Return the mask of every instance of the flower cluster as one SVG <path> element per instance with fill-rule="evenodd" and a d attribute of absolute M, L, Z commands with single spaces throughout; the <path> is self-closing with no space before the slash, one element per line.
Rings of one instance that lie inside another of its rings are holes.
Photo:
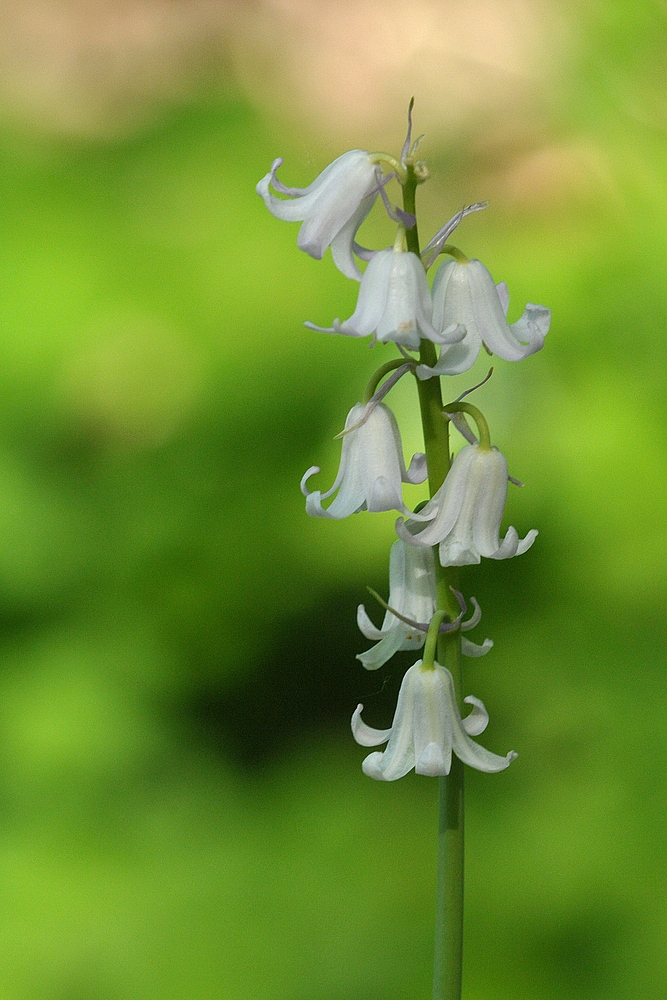
<path fill-rule="evenodd" d="M 494 644 L 488 638 L 479 646 L 463 635 L 477 624 L 481 614 L 475 600 L 473 616 L 464 622 L 465 601 L 455 590 L 462 612 L 443 621 L 442 592 L 453 579 L 454 567 L 479 563 L 482 557 L 499 560 L 521 555 L 531 547 L 538 533 L 532 529 L 521 539 L 513 526 L 500 533 L 510 477 L 505 457 L 491 444 L 486 422 L 477 408 L 460 399 L 441 409 L 442 428 L 452 423 L 469 441 L 450 462 L 448 442 L 430 469 L 435 447 L 425 428 L 426 454 L 416 453 L 406 467 L 398 424 L 384 399 L 396 380 L 410 371 L 415 377 L 423 405 L 430 381 L 467 372 L 483 349 L 506 361 L 521 361 L 543 348 L 550 321 L 550 309 L 529 303 L 518 320 L 508 323 L 509 295 L 505 283 L 496 284 L 485 266 L 449 244 L 448 239 L 465 216 L 486 206 L 486 202 L 465 207 L 444 225 L 420 254 L 416 234 L 414 191 L 429 176 L 424 162 L 416 160 L 410 130 L 400 158 L 354 149 L 337 158 L 306 188 L 289 188 L 277 179 L 278 158 L 256 188 L 271 213 L 280 220 L 301 222 L 297 246 L 319 260 L 330 246 L 335 265 L 346 276 L 361 283 L 353 315 L 328 327 L 305 324 L 313 330 L 395 344 L 401 356 L 379 368 L 362 401 L 352 407 L 345 422 L 339 471 L 327 492 L 307 488 L 311 477 L 321 470 L 313 465 L 300 482 L 309 516 L 341 520 L 358 512 L 399 511 L 389 562 L 389 598 L 381 628 L 376 628 L 362 604 L 356 618 L 362 634 L 375 645 L 357 657 L 366 669 L 377 670 L 399 651 L 426 649 L 428 654 L 405 672 L 391 729 L 377 731 L 361 721 L 361 704 L 352 717 L 353 736 L 364 747 L 388 743 L 384 752 L 372 752 L 363 763 L 364 773 L 379 780 L 395 780 L 413 768 L 420 774 L 447 775 L 453 755 L 478 770 L 493 772 L 506 768 L 517 755 L 496 756 L 470 739 L 484 731 L 489 718 L 482 702 L 470 696 L 463 699 L 473 710 L 462 719 L 454 677 L 432 655 L 437 633 L 445 634 L 468 658 L 486 654 Z M 379 197 L 396 228 L 392 247 L 372 251 L 357 243 L 357 232 Z M 402 483 L 423 484 L 428 477 L 433 490 L 429 500 L 414 512 L 405 505 Z M 403 188 L 404 209 L 391 206 L 386 187 L 396 179 Z M 430 287 L 427 272 L 441 254 L 447 255 Z M 465 417 L 474 418 L 479 432 L 474 434 Z M 437 478 L 437 469 L 444 463 L 446 473 Z M 430 405 L 442 396 L 429 394 Z"/>

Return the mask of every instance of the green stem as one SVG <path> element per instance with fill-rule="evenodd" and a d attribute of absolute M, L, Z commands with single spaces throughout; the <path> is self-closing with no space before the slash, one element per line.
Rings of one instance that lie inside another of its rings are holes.
<path fill-rule="evenodd" d="M 486 450 L 491 449 L 489 426 L 485 418 L 479 409 L 471 403 L 458 401 L 444 406 L 444 413 L 463 412 L 469 414 L 476 422 L 479 434 L 479 445 L 481 449 Z"/>
<path fill-rule="evenodd" d="M 450 774 L 439 779 L 438 873 L 437 878 L 434 958 L 433 1000 L 460 1000 L 462 984 L 464 889 L 464 764 L 453 754 Z M 440 641 L 439 662 L 452 672 L 459 703 L 461 688 L 461 653 L 460 634 L 442 635 Z"/>
<path fill-rule="evenodd" d="M 425 642 L 422 664 L 424 669 L 435 669 L 435 664 L 436 650 L 439 637 L 439 632 L 440 626 L 446 616 L 446 612 L 442 610 L 437 610 L 431 620 Z"/>
<path fill-rule="evenodd" d="M 378 368 L 369 381 L 362 400 L 364 404 L 369 402 L 377 390 L 380 383 L 385 376 L 391 372 L 406 364 L 409 359 L 403 357 L 390 360 L 379 368 Z"/>
<path fill-rule="evenodd" d="M 416 221 L 416 189 L 419 182 L 415 173 L 414 168 L 410 163 L 407 168 L 407 176 L 403 186 L 403 194 L 404 210 L 414 216 Z M 407 250 L 420 255 L 419 241 L 417 225 L 415 220 L 415 225 L 411 228 L 406 230 Z"/>
<path fill-rule="evenodd" d="M 450 774 L 439 779 L 438 877 L 437 884 L 434 965 L 433 1000 L 461 1000 L 462 962 L 464 838 L 464 784 L 462 763 L 454 755 Z M 450 468 L 449 421 L 444 418 L 440 379 L 417 380 L 431 497 L 442 484 Z M 462 684 L 460 631 L 440 635 L 438 642 L 438 662 L 451 671 L 460 704 Z M 457 567 L 441 567 L 436 552 L 437 586 L 437 607 L 446 611 L 453 621 L 459 611 L 452 587 L 459 591 L 459 573 Z M 403 188 L 405 210 L 415 216 L 417 178 L 410 164 Z M 436 361 L 435 345 L 427 340 L 421 340 L 420 363 L 432 367 Z M 420 255 L 417 224 L 405 232 L 408 250 Z"/>
<path fill-rule="evenodd" d="M 451 256 L 460 263 L 470 263 L 466 255 L 456 247 L 450 244 L 446 244 L 440 248 L 440 254 L 447 254 Z"/>

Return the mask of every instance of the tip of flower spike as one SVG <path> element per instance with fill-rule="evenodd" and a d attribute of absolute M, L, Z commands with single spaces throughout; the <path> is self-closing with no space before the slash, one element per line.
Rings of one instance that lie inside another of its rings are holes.
<path fill-rule="evenodd" d="M 408 112 L 408 127 L 405 141 L 401 153 L 401 161 L 404 166 L 406 165 L 406 159 L 410 153 L 412 130 L 412 116 L 415 100 L 414 96 L 412 96 L 409 103 Z"/>

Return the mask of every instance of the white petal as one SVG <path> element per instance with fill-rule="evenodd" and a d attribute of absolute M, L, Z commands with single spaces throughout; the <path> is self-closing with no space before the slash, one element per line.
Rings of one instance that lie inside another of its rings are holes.
<path fill-rule="evenodd" d="M 304 213 L 297 243 L 300 248 L 316 259 L 321 259 L 326 249 L 358 209 L 361 202 L 376 185 L 375 168 L 366 152 L 359 150 L 352 150 L 335 160 L 310 187 L 314 189 L 309 195 L 304 195 L 301 201 L 309 198 L 308 211 Z"/>
<path fill-rule="evenodd" d="M 342 453 L 338 472 L 332 487 L 324 493 L 317 491 L 306 495 L 306 511 L 309 515 L 334 519 L 341 519 L 363 508 L 365 501 L 362 481 L 358 465 L 355 461 L 354 431 L 343 438 Z M 346 422 L 346 427 L 354 425 L 365 409 L 362 404 L 356 404 L 349 413 Z M 338 490 L 337 495 L 327 510 L 322 507 L 321 499 L 326 499 Z M 302 481 L 302 490 L 306 488 L 305 481 L 308 472 Z"/>
<path fill-rule="evenodd" d="M 370 755 L 362 764 L 363 771 L 371 777 L 382 780 L 395 780 L 407 774 L 414 766 L 415 760 L 413 730 L 413 716 L 415 668 L 420 669 L 421 661 L 406 671 L 399 693 L 389 742 L 384 752 Z"/>
<path fill-rule="evenodd" d="M 537 529 L 531 529 L 527 534 L 524 539 L 520 539 L 518 545 L 516 553 L 518 555 L 525 553 L 531 547 L 539 533 Z"/>
<path fill-rule="evenodd" d="M 417 294 L 416 276 L 410 265 L 410 258 L 414 259 L 422 271 L 425 282 L 426 277 L 421 264 L 415 255 L 392 250 L 384 251 L 390 264 L 384 291 L 382 314 L 377 326 L 377 337 L 381 342 L 394 341 L 412 349 L 418 348 L 420 339 L 417 311 Z M 430 312 L 430 292 L 426 283 L 426 292 L 429 297 L 429 314 Z"/>
<path fill-rule="evenodd" d="M 430 776 L 441 776 L 449 774 L 451 767 L 451 753 L 447 762 L 441 746 L 435 742 L 431 742 L 424 748 L 415 764 L 415 773 Z"/>
<path fill-rule="evenodd" d="M 506 535 L 496 552 L 491 554 L 490 558 L 498 560 L 509 558 L 522 554 L 531 547 L 538 533 L 536 529 L 529 531 L 524 539 L 520 540 L 515 528 L 510 526 L 507 531 Z"/>
<path fill-rule="evenodd" d="M 356 336 L 367 336 L 375 332 L 382 318 L 385 308 L 389 278 L 392 262 L 393 250 L 379 251 L 369 263 L 362 278 L 355 310 L 351 317 L 340 325 L 340 332 Z"/>
<path fill-rule="evenodd" d="M 357 623 L 358 627 L 364 636 L 371 641 L 379 642 L 385 636 L 385 632 L 375 627 L 369 617 L 363 604 L 360 604 L 357 609 Z"/>
<path fill-rule="evenodd" d="M 518 756 L 513 752 L 508 753 L 505 758 L 492 753 L 473 741 L 466 731 L 455 707 L 455 694 L 453 682 L 451 675 L 446 669 L 441 667 L 442 672 L 447 675 L 446 679 L 454 709 L 452 734 L 454 751 L 459 759 L 478 770 L 488 773 L 498 772 L 506 768 Z M 470 716 L 476 716 L 474 709 Z"/>
<path fill-rule="evenodd" d="M 371 193 L 377 185 L 376 168 L 368 153 L 362 150 L 351 150 L 336 159 L 306 188 L 288 188 L 276 179 L 276 171 L 282 160 L 275 160 L 271 170 L 258 184 L 256 189 L 273 215 L 286 221 L 303 221 L 297 241 L 300 248 L 318 260 L 322 257 L 327 247 L 338 238 L 334 259 L 344 273 L 358 279 L 359 275 L 352 254 L 352 245 L 356 231 L 376 198 Z M 270 190 L 272 185 L 279 192 L 289 196 L 285 199 L 277 198 Z M 365 198 L 368 202 L 361 208 Z"/>
<path fill-rule="evenodd" d="M 304 321 L 304 326 L 313 331 L 334 334 L 342 334 L 348 336 L 352 336 L 359 337 L 364 335 L 348 329 L 343 330 L 339 318 L 335 319 L 331 328 L 326 328 L 318 325 L 310 321 Z"/>
<path fill-rule="evenodd" d="M 362 770 L 367 776 L 377 780 L 393 780 L 385 778 L 384 769 L 384 752 L 374 752 L 367 756 L 362 763 Z M 407 774 L 410 769 L 409 766 L 403 774 Z M 405 775 L 396 775 L 397 778 Z"/>
<path fill-rule="evenodd" d="M 381 512 L 389 510 L 407 510 L 403 504 L 400 492 L 388 478 L 383 476 L 379 476 L 374 479 L 370 488 L 366 490 L 367 498 L 367 509 L 372 512 Z"/>
<path fill-rule="evenodd" d="M 442 668 L 422 669 L 421 662 L 416 671 L 413 666 L 414 678 L 412 682 L 414 702 L 413 711 L 413 736 L 415 761 L 422 760 L 424 753 L 433 766 L 438 766 L 442 769 L 435 773 L 448 774 L 451 767 L 452 741 L 452 704 Z M 427 752 L 427 748 L 434 743 L 440 748 L 440 761 L 434 761 L 432 751 Z"/>
<path fill-rule="evenodd" d="M 478 446 L 476 450 L 480 479 L 472 520 L 472 536 L 475 547 L 481 556 L 492 557 L 499 550 L 499 529 L 505 506 L 508 486 L 508 472 L 506 460 L 497 448 L 488 449 Z"/>
<path fill-rule="evenodd" d="M 465 446 L 457 455 L 448 473 L 444 483 L 420 512 L 420 518 L 430 517 L 430 523 L 420 530 L 414 531 L 416 526 L 414 518 L 405 523 L 397 521 L 396 530 L 400 538 L 412 545 L 432 546 L 437 544 L 450 533 L 456 523 L 466 496 L 468 475 L 475 456 L 473 450 L 473 446 Z"/>
<path fill-rule="evenodd" d="M 365 495 L 368 501 L 369 509 L 375 511 L 395 509 L 409 513 L 403 503 L 401 493 L 401 484 L 405 475 L 405 469 L 400 434 L 396 420 L 391 410 L 384 404 L 380 403 L 371 412 L 366 421 L 354 434 L 358 435 L 355 456 Z"/>
<path fill-rule="evenodd" d="M 520 319 L 511 325 L 510 329 L 524 349 L 523 357 L 526 357 L 538 351 L 543 347 L 545 338 L 549 330 L 551 317 L 551 310 L 539 305 L 527 304 L 524 313 Z"/>
<path fill-rule="evenodd" d="M 470 618 L 461 623 L 461 631 L 464 632 L 473 629 L 481 620 L 482 614 L 480 605 L 474 597 L 471 597 L 470 600 L 474 610 Z"/>
<path fill-rule="evenodd" d="M 377 195 L 370 195 L 364 199 L 348 221 L 334 238 L 331 243 L 331 252 L 336 267 L 346 276 L 354 280 L 361 281 L 362 273 L 356 263 L 353 252 L 353 246 L 356 233 L 374 205 Z"/>
<path fill-rule="evenodd" d="M 436 343 L 444 345 L 451 345 L 459 343 L 464 339 L 466 332 L 466 327 L 459 323 L 452 323 L 443 330 L 442 332 L 438 333 Z"/>
<path fill-rule="evenodd" d="M 509 308 L 509 303 L 510 299 L 508 287 L 505 282 L 501 282 L 496 285 L 496 290 L 501 303 L 504 315 L 506 316 Z"/>
<path fill-rule="evenodd" d="M 434 559 L 432 550 L 405 545 L 400 539 L 391 546 L 390 557 L 390 590 L 388 602 L 391 607 L 412 620 L 425 623 L 429 622 L 435 610 L 436 600 L 436 584 Z M 357 656 L 367 670 L 377 669 L 385 663 L 399 650 L 418 650 L 425 644 L 425 632 L 410 626 L 396 617 L 392 612 L 386 610 L 381 629 L 377 629 L 368 617 L 364 605 L 359 605 L 357 613 L 357 623 L 364 636 L 377 643 L 371 649 Z"/>
<path fill-rule="evenodd" d="M 479 735 L 487 728 L 489 717 L 484 705 L 481 701 L 473 696 L 468 696 L 464 698 L 464 702 L 473 705 L 473 709 L 466 717 L 462 719 L 462 725 L 466 733 L 471 736 Z"/>
<path fill-rule="evenodd" d="M 518 533 L 514 527 L 510 526 L 507 531 L 505 536 L 494 551 L 489 552 L 487 557 L 499 560 L 515 557 L 518 546 Z"/>
<path fill-rule="evenodd" d="M 404 647 L 405 631 L 408 627 L 395 618 L 396 626 L 385 634 L 378 643 L 369 650 L 355 656 L 367 670 L 375 670 L 382 666 L 400 649 Z"/>
<path fill-rule="evenodd" d="M 410 464 L 403 477 L 403 481 L 412 484 L 420 484 L 424 482 L 428 475 L 428 471 L 426 461 L 426 455 L 418 452 L 413 455 Z"/>
<path fill-rule="evenodd" d="M 256 187 L 256 192 L 263 198 L 265 205 L 272 215 L 284 221 L 302 221 L 304 217 L 304 212 L 308 210 L 308 202 L 300 198 L 294 200 L 278 199 L 270 192 L 270 187 L 273 177 L 273 170 L 260 180 Z"/>
<path fill-rule="evenodd" d="M 417 350 L 421 338 L 436 340 L 438 335 L 431 322 L 432 312 L 431 295 L 425 271 L 420 259 L 415 253 L 397 251 L 386 251 L 390 256 L 391 263 L 382 318 L 377 331 L 378 339 L 384 341 L 391 340 Z"/>
<path fill-rule="evenodd" d="M 505 757 L 492 753 L 469 738 L 462 730 L 460 734 L 455 728 L 454 745 L 454 750 L 456 754 L 463 762 L 476 769 L 486 773 L 496 773 L 507 768 L 518 756 L 514 751 L 510 751 Z"/>
<path fill-rule="evenodd" d="M 399 431 L 394 417 L 388 407 L 381 403 L 370 410 L 363 404 L 355 404 L 345 421 L 348 432 L 343 438 L 341 460 L 334 485 L 324 495 L 318 491 L 307 493 L 306 482 L 316 467 L 311 467 L 302 480 L 302 489 L 306 494 L 306 510 L 312 516 L 340 519 L 364 509 L 379 511 L 395 509 L 410 515 L 401 498 L 402 480 L 405 470 Z M 328 508 L 322 507 L 322 501 L 338 490 L 337 494 Z M 413 515 L 416 520 L 422 520 L 422 515 Z"/>
<path fill-rule="evenodd" d="M 418 547 L 406 544 L 401 540 L 397 540 L 392 547 L 392 552 L 403 553 L 403 583 L 401 592 L 395 585 L 390 588 L 390 604 L 409 618 L 420 623 L 429 623 L 436 609 L 436 582 L 434 554 L 431 548 Z M 401 648 L 419 648 L 424 643 L 424 633 L 419 633 L 413 646 L 405 645 Z"/>
<path fill-rule="evenodd" d="M 442 354 L 438 364 L 442 374 L 460 373 L 470 366 L 469 362 L 476 357 L 483 341 L 491 352 L 508 361 L 522 360 L 542 347 L 550 323 L 550 311 L 542 306 L 528 305 L 520 320 L 509 326 L 505 317 L 510 299 L 505 283 L 495 286 L 491 275 L 479 260 L 471 260 L 466 263 L 453 260 L 444 262 L 436 275 L 433 288 L 433 324 L 441 329 L 448 323 L 459 322 L 466 327 L 467 335 L 462 345 L 450 349 L 443 360 Z"/>
<path fill-rule="evenodd" d="M 461 636 L 461 647 L 463 655 L 470 657 L 481 657 L 490 651 L 494 644 L 492 640 L 486 638 L 481 645 L 472 642 L 465 637 Z"/>
<path fill-rule="evenodd" d="M 359 745 L 367 747 L 376 746 L 386 742 L 391 735 L 392 729 L 384 730 L 377 730 L 365 724 L 361 718 L 361 713 L 363 709 L 363 705 L 359 704 L 352 717 L 351 726 L 354 738 Z"/>
<path fill-rule="evenodd" d="M 314 475 L 320 473 L 320 467 L 315 466 L 311 466 L 304 474 L 300 482 L 300 489 L 302 493 L 305 497 L 308 497 L 309 493 L 306 485 L 309 479 Z"/>
<path fill-rule="evenodd" d="M 477 359 L 482 345 L 480 339 L 473 335 L 468 335 L 466 330 L 466 335 L 460 343 L 456 343 L 449 347 L 443 347 L 440 352 L 440 356 L 435 366 L 431 367 L 421 365 L 417 366 L 416 372 L 419 379 L 424 380 L 435 376 L 460 374 L 470 369 Z"/>

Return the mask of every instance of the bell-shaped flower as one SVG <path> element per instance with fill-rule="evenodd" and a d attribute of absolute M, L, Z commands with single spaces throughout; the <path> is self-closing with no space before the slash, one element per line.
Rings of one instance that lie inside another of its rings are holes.
<path fill-rule="evenodd" d="M 276 177 L 277 168 L 284 162 L 280 158 L 274 161 L 271 170 L 255 187 L 271 214 L 283 221 L 302 221 L 297 243 L 299 247 L 315 259 L 321 259 L 330 245 L 335 265 L 347 276 L 356 280 L 361 280 L 361 273 L 354 260 L 353 248 L 356 232 L 372 207 L 378 191 L 377 165 L 368 152 L 354 149 L 345 153 L 328 165 L 307 188 L 293 188 L 283 185 Z M 271 192 L 271 187 L 288 198 L 278 198 Z"/>
<path fill-rule="evenodd" d="M 431 295 L 424 267 L 418 255 L 401 249 L 392 248 L 374 253 L 362 278 L 356 308 L 352 316 L 343 322 L 336 319 L 330 329 L 306 323 L 308 327 L 322 332 L 339 333 L 354 337 L 362 337 L 374 334 L 377 340 L 383 342 L 392 341 L 414 350 L 419 349 L 421 338 L 444 344 L 451 344 L 463 339 L 464 328 L 454 325 L 439 334 L 432 323 L 432 308 Z"/>
<path fill-rule="evenodd" d="M 506 284 L 495 285 L 492 276 L 479 260 L 460 261 L 452 259 L 446 261 L 437 272 L 433 286 L 433 324 L 437 330 L 444 330 L 456 323 L 465 326 L 465 335 L 460 342 L 441 351 L 439 360 L 432 369 L 422 365 L 416 372 L 421 379 L 435 375 L 458 374 L 469 369 L 475 363 L 483 344 L 492 353 L 508 361 L 522 360 L 541 349 L 550 325 L 551 311 L 544 306 L 528 304 L 521 318 L 511 325 L 507 323 L 506 316 L 509 304 L 509 295 Z"/>
<path fill-rule="evenodd" d="M 388 407 L 381 403 L 373 406 L 359 403 L 352 408 L 346 420 L 339 470 L 333 485 L 325 494 L 318 491 L 308 492 L 307 485 L 309 478 L 321 470 L 314 465 L 303 475 L 300 488 L 306 499 L 306 512 L 312 516 L 340 519 L 362 510 L 378 512 L 396 509 L 420 521 L 421 515 L 411 514 L 402 501 L 402 482 L 417 484 L 424 482 L 427 472 L 425 455 L 416 452 L 407 470 L 404 461 L 400 434 L 394 415 Z M 337 495 L 329 507 L 323 509 L 322 502 L 337 491 Z"/>
<path fill-rule="evenodd" d="M 392 546 L 390 553 L 389 579 L 390 587 L 388 606 L 404 617 L 418 623 L 429 623 L 436 611 L 436 579 L 433 549 L 408 545 L 399 539 Z M 371 621 L 362 603 L 357 609 L 357 625 L 366 638 L 377 643 L 371 649 L 356 656 L 367 670 L 376 670 L 388 661 L 397 651 L 422 649 L 426 638 L 426 631 L 411 626 L 387 609 L 381 628 L 376 628 Z M 461 636 L 462 654 L 475 657 L 484 655 L 494 644 L 489 638 L 480 646 Z M 473 628 L 480 620 L 479 606 L 475 604 L 475 611 L 472 618 L 460 625 L 461 631 Z"/>
<path fill-rule="evenodd" d="M 482 556 L 494 559 L 506 559 L 523 553 L 529 549 L 538 534 L 536 530 L 530 530 L 524 539 L 519 539 L 515 528 L 510 527 L 501 542 L 499 532 L 507 495 L 508 473 L 506 460 L 498 449 L 475 444 L 466 446 L 458 453 L 442 485 L 418 515 L 430 522 L 424 527 L 413 517 L 406 522 L 397 521 L 396 528 L 399 537 L 409 544 L 421 546 L 439 546 L 439 558 L 442 566 L 477 564 Z"/>
<path fill-rule="evenodd" d="M 365 774 L 375 779 L 389 781 L 398 779 L 413 769 L 419 774 L 436 776 L 449 775 L 453 753 L 463 762 L 481 771 L 491 773 L 503 770 L 517 757 L 516 753 L 510 752 L 504 757 L 488 751 L 469 737 L 483 733 L 488 723 L 488 714 L 482 702 L 471 696 L 464 698 L 465 703 L 473 705 L 472 710 L 463 720 L 458 709 L 452 675 L 447 669 L 436 663 L 429 667 L 418 660 L 406 673 L 401 684 L 392 727 L 386 730 L 373 729 L 361 720 L 362 704 L 358 706 L 352 718 L 352 731 L 356 742 L 365 747 L 377 746 L 388 741 L 386 750 L 372 753 L 363 760 L 362 768 Z"/>

